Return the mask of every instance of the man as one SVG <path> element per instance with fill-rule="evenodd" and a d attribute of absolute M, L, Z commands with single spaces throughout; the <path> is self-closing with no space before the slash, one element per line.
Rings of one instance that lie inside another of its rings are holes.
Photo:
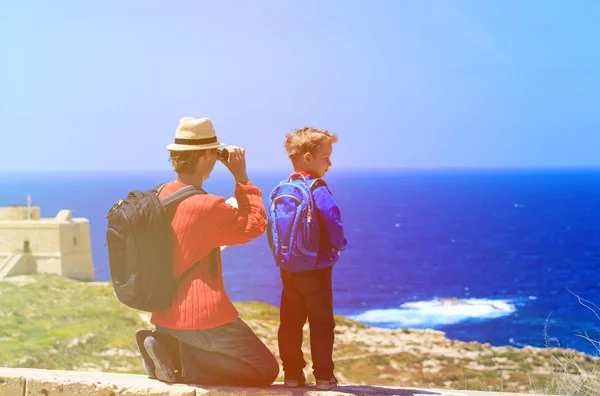
<path fill-rule="evenodd" d="M 238 313 L 224 289 L 220 247 L 246 243 L 262 235 L 267 225 L 261 191 L 249 181 L 246 169 L 245 150 L 231 145 L 219 150 L 226 145 L 218 141 L 212 122 L 209 118 L 196 119 L 184 116 L 177 127 L 174 143 L 168 145 L 172 166 L 178 176 L 160 191 L 160 198 L 163 199 L 189 184 L 200 188 L 209 177 L 218 159 L 229 169 L 236 182 L 234 195 L 237 201 L 237 208 L 226 203 L 225 199 L 211 194 L 192 195 L 178 204 L 173 217 L 174 243 L 173 272 L 177 278 L 194 264 L 198 263 L 181 284 L 171 307 L 161 312 L 153 312 L 150 322 L 156 326 L 156 331 L 140 330 L 136 335 L 145 368 L 150 376 L 165 382 L 184 382 L 211 385 L 220 384 L 254 386 L 270 385 L 279 374 L 279 366 L 274 356 L 247 325 L 238 317 Z M 179 344 L 179 355 L 171 353 L 173 345 Z M 180 357 L 182 372 L 178 372 Z"/>

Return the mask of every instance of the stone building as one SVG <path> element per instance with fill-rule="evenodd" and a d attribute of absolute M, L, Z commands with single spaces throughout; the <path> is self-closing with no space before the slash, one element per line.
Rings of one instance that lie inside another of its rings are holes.
<path fill-rule="evenodd" d="M 83 281 L 95 281 L 95 276 L 91 248 L 89 220 L 82 218 L 73 218 L 70 210 L 62 210 L 53 218 L 41 218 L 41 212 L 39 207 L 31 206 L 9 206 L 0 208 L 0 279 L 10 276 L 38 273 L 52 273 Z"/>

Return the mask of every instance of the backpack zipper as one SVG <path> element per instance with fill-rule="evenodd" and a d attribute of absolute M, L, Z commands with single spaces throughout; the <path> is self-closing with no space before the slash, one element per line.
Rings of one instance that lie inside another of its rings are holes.
<path fill-rule="evenodd" d="M 128 219 L 124 210 L 122 209 L 120 209 L 120 207 L 124 201 L 125 200 L 121 200 L 115 204 L 112 209 L 110 210 L 114 212 L 118 211 L 122 212 L 123 217 L 124 217 L 126 222 L 128 222 Z M 115 234 L 121 236 L 117 232 L 109 228 L 107 231 L 113 231 Z M 104 247 L 108 246 L 107 245 L 107 240 L 105 239 Z M 120 205 L 113 211 L 113 209 L 118 203 Z M 120 237 L 124 240 L 126 238 Z M 111 214 L 110 212 L 109 215 Z"/>

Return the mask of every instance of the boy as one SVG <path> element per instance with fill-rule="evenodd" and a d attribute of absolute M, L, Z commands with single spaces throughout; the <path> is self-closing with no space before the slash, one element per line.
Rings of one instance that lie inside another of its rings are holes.
<path fill-rule="evenodd" d="M 319 235 L 316 263 L 311 269 L 301 272 L 290 272 L 281 267 L 282 293 L 280 311 L 280 325 L 278 333 L 278 344 L 285 374 L 285 385 L 289 387 L 297 387 L 306 385 L 303 369 L 306 365 L 302 354 L 303 327 L 308 318 L 310 330 L 311 353 L 313 361 L 313 373 L 316 380 L 316 389 L 329 390 L 339 385 L 333 372 L 334 366 L 332 357 L 335 323 L 333 313 L 332 286 L 332 269 L 338 260 L 341 251 L 345 249 L 347 243 L 345 238 L 339 209 L 325 183 L 316 183 L 312 188 L 318 223 Z M 310 186 L 316 178 L 323 178 L 331 165 L 332 144 L 339 140 L 336 135 L 327 131 L 313 128 L 304 127 L 287 134 L 284 146 L 294 168 L 294 173 L 302 175 Z M 278 263 L 282 257 L 275 257 Z"/>

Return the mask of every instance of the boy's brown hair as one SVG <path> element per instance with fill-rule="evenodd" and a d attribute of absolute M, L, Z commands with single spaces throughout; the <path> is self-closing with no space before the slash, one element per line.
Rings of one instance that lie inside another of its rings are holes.
<path fill-rule="evenodd" d="M 174 171 L 179 174 L 189 174 L 194 173 L 198 160 L 203 157 L 206 150 L 192 150 L 188 151 L 170 151 L 170 155 L 169 159 L 172 165 Z"/>
<path fill-rule="evenodd" d="M 303 127 L 288 133 L 287 132 L 284 146 L 289 158 L 294 162 L 294 161 L 307 152 L 315 154 L 320 145 L 327 142 L 333 144 L 338 141 L 337 135 L 326 130 L 308 127 Z"/>

